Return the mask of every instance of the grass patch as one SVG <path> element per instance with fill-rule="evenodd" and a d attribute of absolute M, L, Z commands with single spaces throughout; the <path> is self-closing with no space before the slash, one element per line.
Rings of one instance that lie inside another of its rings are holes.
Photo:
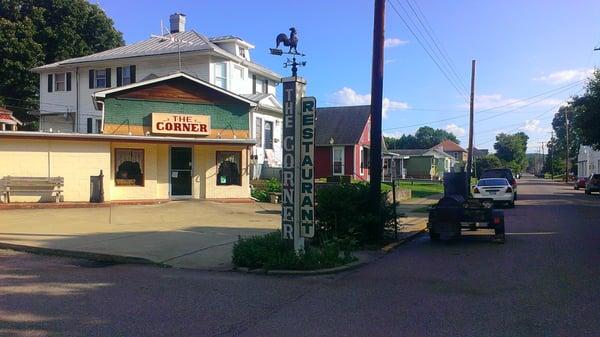
<path fill-rule="evenodd" d="M 400 188 L 412 190 L 411 191 L 412 198 L 421 198 L 426 197 L 432 195 L 439 194 L 444 192 L 443 185 L 442 183 L 416 182 L 402 181 L 398 184 Z"/>
<path fill-rule="evenodd" d="M 245 267 L 253 269 L 261 268 L 269 270 L 277 269 L 290 270 L 314 270 L 334 267 L 346 264 L 357 259 L 352 255 L 350 249 L 351 243 L 340 240 L 330 240 L 321 244 L 320 247 L 311 246 L 307 246 L 304 253 L 297 255 L 292 246 L 287 242 L 281 238 L 281 232 L 277 231 L 269 234 L 247 238 L 240 238 L 235 244 L 233 250 L 233 263 L 239 267 Z"/>

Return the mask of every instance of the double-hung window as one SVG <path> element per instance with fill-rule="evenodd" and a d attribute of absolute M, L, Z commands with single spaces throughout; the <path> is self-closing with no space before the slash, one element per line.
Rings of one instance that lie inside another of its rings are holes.
<path fill-rule="evenodd" d="M 103 69 L 90 69 L 88 77 L 89 77 L 89 89 L 100 88 L 109 88 L 112 86 L 111 81 L 111 68 L 107 68 Z"/>
<path fill-rule="evenodd" d="M 332 159 L 333 167 L 333 175 L 343 175 L 344 173 L 344 147 L 342 146 L 336 146 L 332 148 L 333 158 Z"/>
<path fill-rule="evenodd" d="M 370 157 L 369 149 L 361 146 L 360 151 L 360 174 L 363 175 L 364 175 L 364 170 L 369 168 L 369 155 Z"/>
<path fill-rule="evenodd" d="M 127 85 L 131 83 L 131 71 L 130 73 L 131 68 L 128 66 L 126 67 L 124 67 L 123 66 L 121 79 L 122 85 Z"/>
<path fill-rule="evenodd" d="M 223 62 L 224 63 L 215 63 L 214 66 L 214 77 L 215 85 L 225 89 L 227 88 L 227 64 Z"/>
<path fill-rule="evenodd" d="M 106 88 L 107 86 L 107 73 L 105 69 L 100 69 L 102 70 L 95 70 L 95 88 Z"/>
<path fill-rule="evenodd" d="M 116 83 L 118 87 L 127 85 L 136 82 L 136 66 L 134 65 L 127 65 L 129 66 L 117 67 L 116 69 L 117 83 Z"/>
<path fill-rule="evenodd" d="M 55 76 L 54 90 L 57 91 L 65 91 L 66 87 L 66 74 L 64 73 L 56 73 Z"/>

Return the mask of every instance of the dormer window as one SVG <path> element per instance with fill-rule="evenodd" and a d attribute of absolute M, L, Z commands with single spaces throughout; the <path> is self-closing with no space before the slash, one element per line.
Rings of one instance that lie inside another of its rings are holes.
<path fill-rule="evenodd" d="M 246 48 L 239 46 L 238 47 L 238 52 L 239 56 L 245 59 L 246 59 Z"/>

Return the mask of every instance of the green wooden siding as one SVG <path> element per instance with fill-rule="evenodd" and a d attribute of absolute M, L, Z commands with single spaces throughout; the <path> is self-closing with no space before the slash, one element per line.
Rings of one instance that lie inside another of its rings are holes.
<path fill-rule="evenodd" d="M 107 98 L 105 101 L 105 112 L 104 121 L 108 124 L 122 124 L 146 126 L 151 127 L 151 113 L 155 112 L 198 115 L 206 115 L 210 116 L 211 124 L 212 129 L 220 129 L 249 130 L 249 106 L 244 104 L 218 105 L 191 103 L 148 101 L 144 100 L 126 99 Z"/>
<path fill-rule="evenodd" d="M 405 164 L 407 172 L 407 176 L 418 177 L 429 176 L 430 174 L 432 160 L 432 156 L 424 156 L 426 157 L 418 156 L 411 156 L 409 159 L 405 160 Z"/>

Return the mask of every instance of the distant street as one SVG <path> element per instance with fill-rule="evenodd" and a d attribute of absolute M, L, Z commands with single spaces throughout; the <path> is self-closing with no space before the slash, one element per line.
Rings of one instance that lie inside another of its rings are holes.
<path fill-rule="evenodd" d="M 519 179 L 519 198 L 515 209 L 506 209 L 507 242 L 503 245 L 492 243 L 484 236 L 469 237 L 459 241 L 432 244 L 425 234 L 373 263 L 356 270 L 332 276 L 308 277 L 271 277 L 225 272 L 204 272 L 130 265 L 108 266 L 85 261 L 0 251 L 0 336 L 435 336 L 600 336 L 600 195 L 589 196 L 566 185 L 533 178 Z"/>

